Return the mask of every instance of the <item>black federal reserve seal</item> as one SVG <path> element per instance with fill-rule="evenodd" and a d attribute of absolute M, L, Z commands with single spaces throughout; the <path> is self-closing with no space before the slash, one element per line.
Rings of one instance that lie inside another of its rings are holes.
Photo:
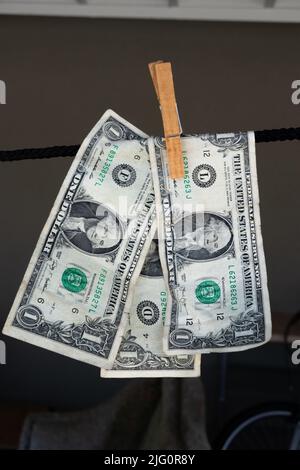
<path fill-rule="evenodd" d="M 216 172 L 214 168 L 210 165 L 208 164 L 203 164 L 196 166 L 192 173 L 192 178 L 195 184 L 200 187 L 205 188 L 206 188 L 212 185 L 216 180 Z"/>
<path fill-rule="evenodd" d="M 155 303 L 151 301 L 143 301 L 138 304 L 137 309 L 137 315 L 140 321 L 146 325 L 149 326 L 153 325 L 158 321 L 159 317 L 159 309 Z"/>
<path fill-rule="evenodd" d="M 116 184 L 117 184 L 122 187 L 127 187 L 133 184 L 136 179 L 136 173 L 135 169 L 131 166 L 127 164 L 120 164 L 115 167 L 112 172 L 112 177 Z"/>

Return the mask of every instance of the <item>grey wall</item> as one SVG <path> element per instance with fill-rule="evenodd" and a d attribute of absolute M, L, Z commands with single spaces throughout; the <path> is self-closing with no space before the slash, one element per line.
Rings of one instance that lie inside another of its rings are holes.
<path fill-rule="evenodd" d="M 299 79 L 300 25 L 290 25 L 178 22 L 0 17 L 0 78 L 7 83 L 7 105 L 0 105 L 0 149 L 79 143 L 106 109 L 110 107 L 150 134 L 161 134 L 161 120 L 147 67 L 147 62 L 161 58 L 173 61 L 177 98 L 184 132 L 224 131 L 300 126 L 300 108 L 291 104 L 291 81 Z M 260 188 L 262 225 L 269 278 L 269 284 L 273 311 L 293 312 L 300 307 L 299 264 L 300 231 L 299 202 L 300 142 L 257 145 L 258 172 Z M 0 315 L 4 322 L 40 232 L 71 161 L 67 158 L 13 163 L 0 163 L 1 225 L 0 240 L 1 278 Z M 119 380 L 105 385 L 94 368 L 7 338 L 7 366 L 0 366 L 1 394 L 3 400 L 19 399 L 64 406 L 82 405 L 99 400 L 120 386 Z"/>

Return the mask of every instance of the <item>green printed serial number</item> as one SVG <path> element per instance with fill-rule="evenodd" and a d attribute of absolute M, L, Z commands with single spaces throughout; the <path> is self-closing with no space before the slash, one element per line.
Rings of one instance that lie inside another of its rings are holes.
<path fill-rule="evenodd" d="M 114 159 L 118 149 L 118 145 L 114 144 L 110 150 L 109 152 L 102 168 L 98 175 L 97 179 L 95 182 L 95 186 L 101 186 L 105 179 L 111 165 Z"/>
<path fill-rule="evenodd" d="M 99 275 L 98 279 L 93 296 L 91 301 L 91 305 L 89 309 L 89 313 L 96 313 L 96 311 L 103 293 L 103 290 L 106 279 L 107 271 L 104 267 Z"/>
<path fill-rule="evenodd" d="M 238 296 L 237 287 L 236 276 L 236 272 L 231 269 L 230 268 L 232 267 L 229 267 L 229 274 L 228 272 L 229 278 L 230 297 L 231 301 L 231 309 L 233 310 L 237 310 L 237 305 L 238 301 L 237 294 Z"/>
<path fill-rule="evenodd" d="M 160 294 L 161 309 L 162 313 L 162 319 L 164 325 L 166 315 L 167 303 L 167 293 L 164 291 L 163 290 Z"/>
<path fill-rule="evenodd" d="M 183 157 L 184 171 L 184 177 L 183 181 L 185 194 L 186 199 L 191 199 L 191 185 L 189 173 L 188 162 L 187 154 L 184 150 L 182 153 Z"/>

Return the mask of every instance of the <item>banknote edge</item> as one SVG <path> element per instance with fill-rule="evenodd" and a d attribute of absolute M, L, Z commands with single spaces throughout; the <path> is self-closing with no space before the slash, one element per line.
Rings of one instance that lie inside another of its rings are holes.
<path fill-rule="evenodd" d="M 144 371 L 140 370 L 136 371 L 133 368 L 131 371 L 127 370 L 112 370 L 101 368 L 100 371 L 100 377 L 105 379 L 112 378 L 157 378 L 162 377 L 171 378 L 185 378 L 201 377 L 201 354 L 197 353 L 194 360 L 194 368 L 189 370 L 185 369 L 158 370 L 151 370 Z"/>
<path fill-rule="evenodd" d="M 24 285 L 26 286 L 31 276 L 37 258 L 45 241 L 47 232 L 47 227 L 53 221 L 57 211 L 56 207 L 65 191 L 72 179 L 72 169 L 76 168 L 84 152 L 91 135 L 104 124 L 109 117 L 113 117 L 123 124 L 130 124 L 131 129 L 145 138 L 149 137 L 145 133 L 110 109 L 107 109 L 83 140 L 78 151 L 71 164 L 61 186 L 53 203 L 50 211 L 43 225 L 38 237 L 35 247 L 28 264 L 3 327 L 2 332 L 5 335 L 62 355 L 99 367 L 103 365 L 108 366 L 112 366 L 120 345 L 123 332 L 126 325 L 126 315 L 123 314 L 110 354 L 109 358 L 105 359 L 100 358 L 79 349 L 74 350 L 74 355 L 65 353 L 65 347 L 57 342 L 44 337 L 42 341 L 32 333 L 28 331 L 23 335 L 23 331 L 15 327 L 12 323 L 21 300 L 24 290 Z"/>
<path fill-rule="evenodd" d="M 167 347 L 168 343 L 168 339 L 169 331 L 168 322 L 170 322 L 171 316 L 171 292 L 169 286 L 167 263 L 166 264 L 164 245 L 164 239 L 165 239 L 162 213 L 161 206 L 161 194 L 159 184 L 159 179 L 157 166 L 156 153 L 156 147 L 154 139 L 150 138 L 148 141 L 150 160 L 155 198 L 156 210 L 157 225 L 158 239 L 158 247 L 160 259 L 163 275 L 165 282 L 168 300 L 167 304 L 166 313 L 166 321 L 163 330 L 163 349 L 164 353 L 168 356 L 173 356 L 178 355 L 178 353 L 170 354 Z M 161 152 L 162 150 L 158 148 L 158 151 Z M 184 355 L 186 352 L 184 350 Z"/>
<path fill-rule="evenodd" d="M 258 228 L 257 233 L 257 242 L 261 249 L 261 274 L 263 289 L 262 288 L 264 311 L 265 333 L 264 341 L 243 346 L 235 346 L 228 348 L 184 349 L 178 349 L 170 350 L 168 341 L 171 317 L 171 302 L 168 302 L 168 306 L 166 314 L 167 321 L 164 328 L 163 345 L 163 350 L 166 355 L 171 356 L 175 356 L 179 354 L 187 354 L 191 355 L 202 354 L 215 353 L 238 352 L 259 347 L 269 342 L 272 336 L 272 324 L 266 264 L 261 226 L 260 207 L 260 202 L 257 173 L 256 157 L 255 136 L 253 131 L 247 131 L 249 154 L 249 161 L 251 172 L 251 176 L 254 183 L 252 186 L 255 203 L 254 207 L 256 224 Z M 163 219 L 161 215 L 160 203 L 161 199 L 161 193 L 159 187 L 159 181 L 156 156 L 156 147 L 153 138 L 149 146 L 150 161 L 153 174 L 153 184 L 156 201 L 157 222 L 159 237 L 159 250 L 163 272 L 167 286 L 168 286 L 168 275 L 163 244 L 164 234 Z M 168 297 L 172 296 L 169 287 L 168 287 Z M 159 147 L 158 152 L 163 152 Z"/>

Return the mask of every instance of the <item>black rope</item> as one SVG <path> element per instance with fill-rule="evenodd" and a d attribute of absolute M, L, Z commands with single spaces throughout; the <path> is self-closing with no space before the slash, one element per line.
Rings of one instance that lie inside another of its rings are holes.
<path fill-rule="evenodd" d="M 257 143 L 270 142 L 282 141 L 291 140 L 300 140 L 300 127 L 296 127 L 298 128 L 287 128 L 275 129 L 267 130 L 255 131 L 255 140 Z"/>
<path fill-rule="evenodd" d="M 33 148 L 10 150 L 6 150 L 0 151 L 0 161 L 16 161 L 26 159 L 37 159 L 59 157 L 70 157 L 76 155 L 80 145 L 73 145 L 71 146 L 55 146 L 43 148 Z"/>
<path fill-rule="evenodd" d="M 79 148 L 79 145 L 71 145 L 69 146 L 55 146 L 43 148 L 33 148 L 10 150 L 0 150 L 0 161 L 15 161 L 27 159 L 37 159 L 59 157 L 70 157 L 75 156 Z M 271 142 L 293 140 L 300 140 L 300 127 L 296 128 L 286 128 L 256 131 L 255 132 L 255 139 L 257 143 Z"/>

